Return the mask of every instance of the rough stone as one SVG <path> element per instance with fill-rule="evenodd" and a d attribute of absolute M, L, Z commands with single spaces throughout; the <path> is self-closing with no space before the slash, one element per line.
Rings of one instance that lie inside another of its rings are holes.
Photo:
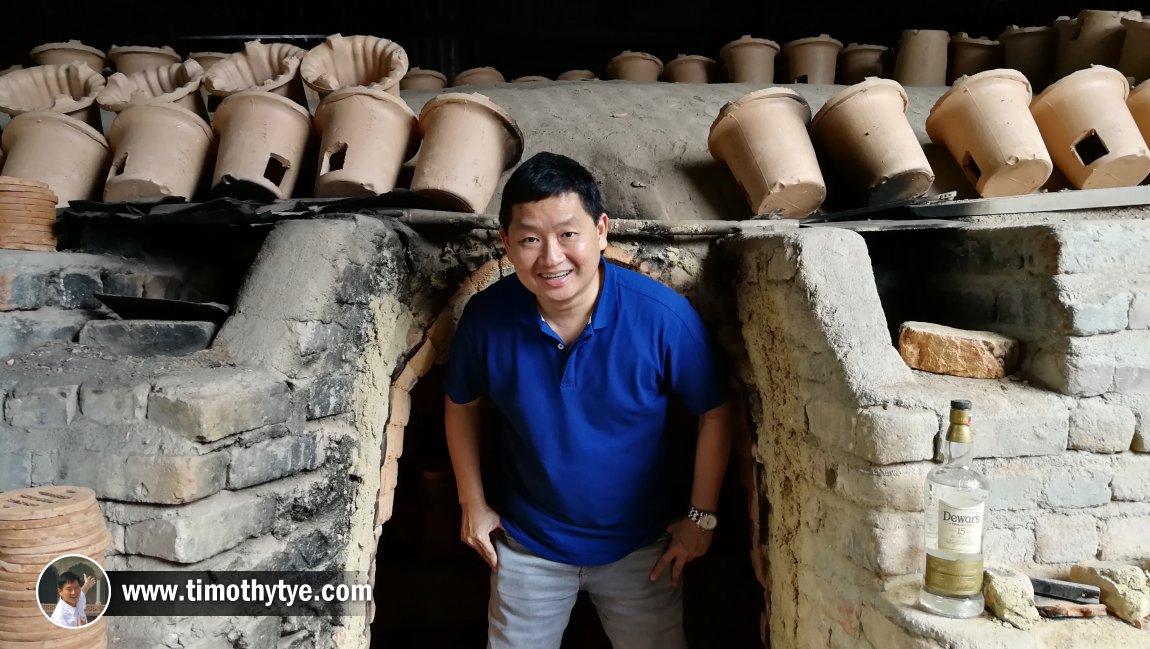
<path fill-rule="evenodd" d="M 79 397 L 80 412 L 84 417 L 106 424 L 143 419 L 146 414 L 148 395 L 152 386 L 146 382 L 135 385 L 119 385 L 107 383 L 85 384 L 81 385 Z"/>
<path fill-rule="evenodd" d="M 144 278 L 141 274 L 129 271 L 117 271 L 115 272 L 105 272 L 102 277 L 103 289 L 106 294 L 131 297 L 142 297 Z"/>
<path fill-rule="evenodd" d="M 100 307 L 101 303 L 95 298 L 93 294 L 104 292 L 99 269 L 77 269 L 61 272 L 59 278 L 59 306 L 66 309 L 95 309 Z"/>
<path fill-rule="evenodd" d="M 0 312 L 0 357 L 25 352 L 45 343 L 60 341 L 69 342 L 75 340 L 81 328 L 91 317 L 88 313 L 79 311 L 66 311 L 54 308 L 45 308 L 32 311 Z"/>
<path fill-rule="evenodd" d="M 899 333 L 899 353 L 909 367 L 935 373 L 972 378 L 1002 378 L 1017 370 L 1021 347 L 1018 341 L 996 333 L 984 331 L 968 331 L 931 323 L 913 321 L 902 323 Z"/>
<path fill-rule="evenodd" d="M 1029 630 L 1040 618 L 1038 611 L 1035 607 L 1033 587 L 1028 577 L 1020 572 L 1006 567 L 987 567 L 984 572 L 983 591 L 987 609 L 996 617 L 1022 630 Z"/>
<path fill-rule="evenodd" d="M 0 270 L 0 311 L 25 310 L 38 309 L 49 304 L 52 298 L 52 286 L 51 277 L 48 273 L 24 270 L 17 268 Z"/>
<path fill-rule="evenodd" d="M 55 427 L 66 426 L 76 415 L 78 386 L 74 385 L 59 386 L 22 384 L 14 387 L 4 402 L 5 420 L 14 427 Z"/>
<path fill-rule="evenodd" d="M 1132 299 L 1128 316 L 1128 327 L 1131 329 L 1145 329 L 1150 328 L 1150 293 L 1143 292 L 1139 292 L 1134 294 Z"/>
<path fill-rule="evenodd" d="M 1133 438 L 1136 425 L 1134 413 L 1128 407 L 1109 403 L 1102 399 L 1084 399 L 1077 402 L 1078 407 L 1070 412 L 1069 448 L 1104 453 L 1119 453 L 1129 449 Z"/>
<path fill-rule="evenodd" d="M 156 382 L 149 400 L 147 419 L 198 441 L 214 441 L 241 432 L 286 421 L 290 412 L 290 402 L 287 385 L 282 377 L 273 372 L 237 369 L 233 370 L 218 369 L 189 372 L 168 376 Z"/>
<path fill-rule="evenodd" d="M 251 494 L 224 491 L 189 505 L 158 510 L 160 517 L 128 525 L 125 532 L 125 548 L 128 553 L 145 555 L 186 564 L 206 559 L 237 545 L 248 538 L 262 534 L 271 528 L 275 511 L 275 503 Z"/>
<path fill-rule="evenodd" d="M 214 322 L 149 320 L 91 320 L 80 331 L 79 342 L 111 353 L 142 356 L 161 356 L 184 355 L 208 348 L 218 327 Z"/>
<path fill-rule="evenodd" d="M 857 422 L 853 437 L 856 450 L 862 457 L 876 464 L 890 464 L 932 459 L 934 439 L 939 429 L 939 416 L 931 411 L 881 407 L 872 407 L 859 410 Z"/>
<path fill-rule="evenodd" d="M 1146 572 L 1135 566 L 1111 563 L 1088 562 L 1083 564 L 1076 565 L 1071 569 L 1070 580 L 1096 586 L 1101 589 L 1101 600 L 1114 615 L 1132 624 L 1140 624 L 1150 613 L 1150 580 Z"/>
<path fill-rule="evenodd" d="M 1094 274 L 1056 275 L 1053 280 L 1057 288 L 1058 301 L 1066 310 L 1070 326 L 1069 334 L 1075 336 L 1088 336 L 1119 331 L 1127 328 L 1133 295 L 1126 288 L 1128 276 L 1101 276 Z"/>
<path fill-rule="evenodd" d="M 1067 563 L 1092 559 L 1096 557 L 1100 542 L 1097 520 L 1089 514 L 1075 515 L 1046 514 L 1038 518 L 1036 534 L 1036 553 L 1038 561 L 1045 563 Z"/>
<path fill-rule="evenodd" d="M 237 489 L 266 482 L 307 470 L 312 470 L 322 462 L 315 436 L 310 435 L 288 436 L 263 441 L 248 447 L 236 447 L 229 450 L 231 458 L 228 468 L 227 486 L 231 489 Z"/>

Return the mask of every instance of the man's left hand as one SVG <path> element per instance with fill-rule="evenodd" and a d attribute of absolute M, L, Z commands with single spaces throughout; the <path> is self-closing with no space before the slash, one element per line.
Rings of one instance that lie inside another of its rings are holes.
<path fill-rule="evenodd" d="M 713 532 L 703 530 L 694 522 L 684 517 L 671 524 L 667 529 L 671 536 L 671 543 L 654 567 L 650 574 L 650 581 L 656 581 L 669 566 L 671 570 L 671 585 L 677 587 L 680 582 L 683 569 L 686 563 L 706 553 L 712 540 Z"/>

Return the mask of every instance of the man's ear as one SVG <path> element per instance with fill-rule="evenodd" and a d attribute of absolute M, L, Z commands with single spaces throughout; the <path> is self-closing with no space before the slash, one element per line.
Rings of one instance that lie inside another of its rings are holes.
<path fill-rule="evenodd" d="M 505 250 L 509 249 L 509 239 L 507 234 L 505 230 L 501 227 L 498 231 L 499 237 L 502 244 Z"/>
<path fill-rule="evenodd" d="M 596 225 L 597 236 L 598 236 L 600 246 L 600 250 L 604 250 L 607 246 L 607 233 L 609 218 L 605 211 L 600 216 Z"/>

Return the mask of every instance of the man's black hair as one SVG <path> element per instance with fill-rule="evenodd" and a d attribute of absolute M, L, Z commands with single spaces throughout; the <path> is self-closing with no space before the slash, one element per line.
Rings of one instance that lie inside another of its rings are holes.
<path fill-rule="evenodd" d="M 550 152 L 539 152 L 523 163 L 512 173 L 503 190 L 499 216 L 500 225 L 506 232 L 510 225 L 512 209 L 515 205 L 537 201 L 574 192 L 580 199 L 584 208 L 596 223 L 604 212 L 602 196 L 593 175 L 580 163 L 566 156 Z"/>
<path fill-rule="evenodd" d="M 61 574 L 60 574 L 57 580 L 58 585 L 57 588 L 61 589 L 70 582 L 82 583 L 81 577 L 71 571 L 67 571 Z"/>

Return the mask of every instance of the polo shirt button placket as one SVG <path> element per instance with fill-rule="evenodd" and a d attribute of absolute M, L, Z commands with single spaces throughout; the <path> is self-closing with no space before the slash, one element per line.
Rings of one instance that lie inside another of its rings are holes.
<path fill-rule="evenodd" d="M 565 349 L 565 345 L 562 343 L 557 344 L 557 349 L 561 350 Z"/>

